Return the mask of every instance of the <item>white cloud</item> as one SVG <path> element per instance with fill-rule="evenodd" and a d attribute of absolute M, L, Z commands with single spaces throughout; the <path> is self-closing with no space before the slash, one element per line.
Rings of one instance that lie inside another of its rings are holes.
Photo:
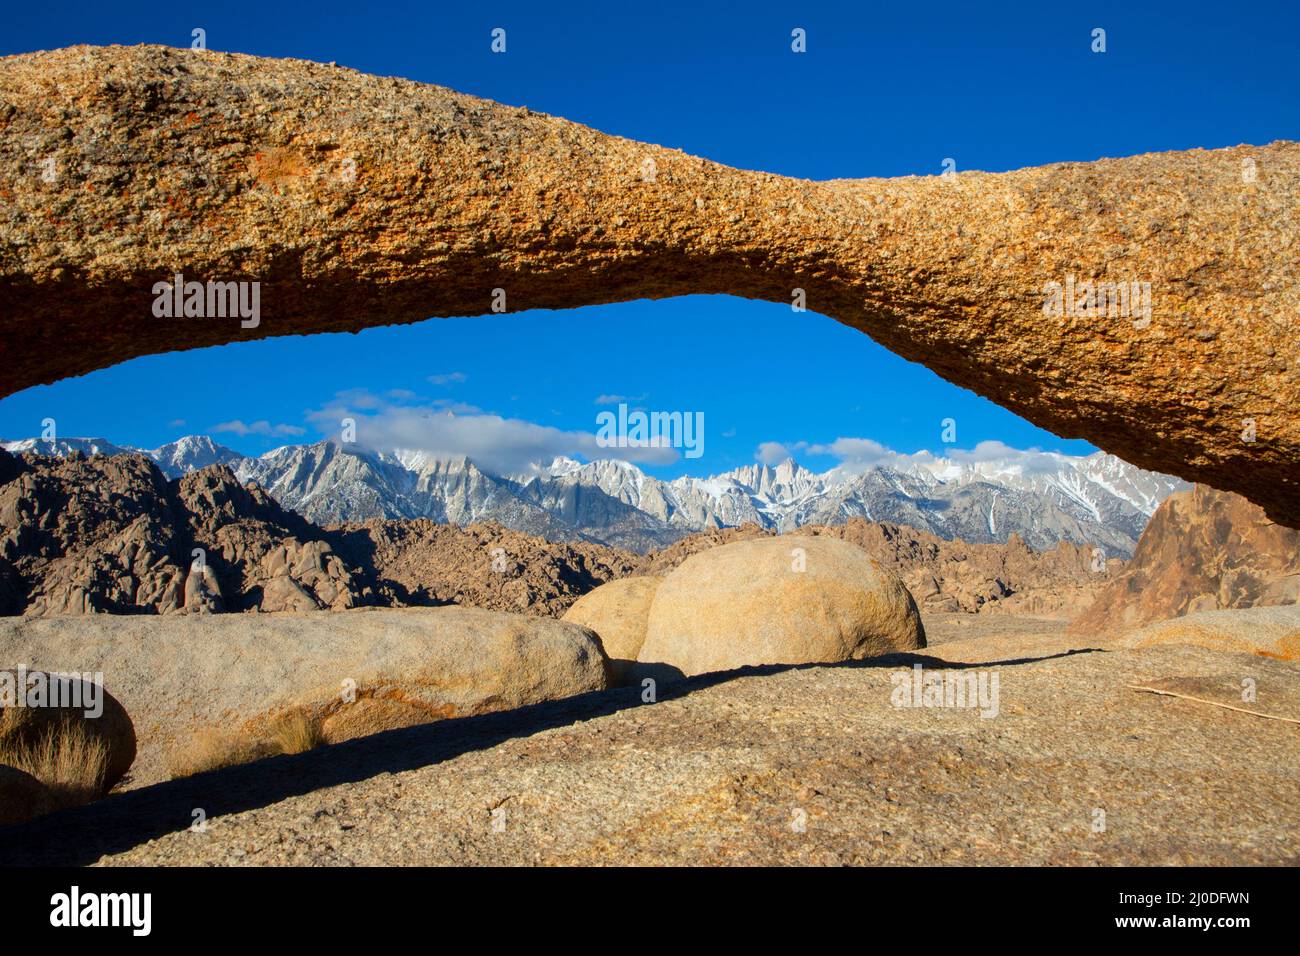
<path fill-rule="evenodd" d="M 233 420 L 215 425 L 212 430 L 216 432 L 229 432 L 242 436 L 253 435 L 274 436 L 278 437 L 289 436 L 297 436 L 305 433 L 305 429 L 300 427 L 287 424 L 273 424 L 266 420 L 260 420 L 250 423 L 246 423 L 240 420 Z"/>
<path fill-rule="evenodd" d="M 763 442 L 758 447 L 755 454 L 756 460 L 765 465 L 776 465 L 788 458 L 793 457 L 791 450 L 784 444 L 776 442 Z"/>
<path fill-rule="evenodd" d="M 431 375 L 426 378 L 431 383 L 437 385 L 447 385 L 465 382 L 468 377 L 465 373 L 458 371 L 448 373 Z"/>
<path fill-rule="evenodd" d="M 846 462 L 853 462 L 868 465 L 888 461 L 898 457 L 896 453 L 882 444 L 872 439 L 840 437 L 828 445 L 816 444 L 807 446 L 809 453 L 819 455 L 829 455 Z"/>
<path fill-rule="evenodd" d="M 1025 471 L 1051 471 L 1057 467 L 1057 460 L 1052 454 L 1036 448 L 1021 450 L 1013 448 L 1000 441 L 986 440 L 978 443 L 973 450 L 952 449 L 947 455 L 957 462 L 974 464 L 993 461 L 1012 460 Z"/>
<path fill-rule="evenodd" d="M 423 405 L 399 405 L 354 391 L 337 395 L 334 401 L 308 415 L 308 419 L 325 435 L 336 434 L 342 417 L 355 418 L 359 444 L 378 451 L 419 450 L 440 458 L 467 457 L 489 472 L 501 474 L 525 474 L 536 464 L 549 464 L 555 457 L 566 456 L 588 459 L 617 458 L 648 464 L 669 464 L 680 457 L 675 449 L 659 447 L 604 448 L 598 444 L 595 432 L 565 430 L 515 418 L 506 418 L 469 406 L 446 402 Z"/>
<path fill-rule="evenodd" d="M 1018 468 L 1025 472 L 1056 470 L 1059 464 L 1057 455 L 1037 448 L 1017 449 L 995 440 L 982 441 L 972 449 L 944 448 L 939 455 L 924 449 L 913 453 L 900 453 L 873 439 L 853 437 L 840 437 L 829 443 L 796 442 L 792 443 L 764 442 L 756 450 L 755 458 L 766 464 L 775 464 L 787 457 L 803 452 L 813 455 L 825 455 L 838 459 L 837 470 L 853 473 L 879 467 L 902 469 L 914 466 L 938 466 L 946 461 L 971 465 L 995 462 Z"/>

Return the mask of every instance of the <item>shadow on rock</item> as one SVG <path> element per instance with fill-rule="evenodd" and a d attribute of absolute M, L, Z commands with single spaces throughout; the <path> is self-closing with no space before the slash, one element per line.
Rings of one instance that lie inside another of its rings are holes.
<path fill-rule="evenodd" d="M 84 865 L 191 826 L 199 809 L 207 820 L 260 808 L 328 787 L 362 781 L 383 774 L 417 770 L 513 739 L 611 714 L 643 704 L 640 684 L 486 715 L 453 719 L 383 733 L 294 755 L 275 757 L 117 794 L 95 803 L 0 830 L 0 865 Z M 1095 651 L 1087 649 L 1029 658 L 979 663 L 950 663 L 928 654 L 898 653 L 861 661 L 821 664 L 754 666 L 683 679 L 674 668 L 655 669 L 659 703 L 742 678 L 817 667 L 866 668 L 930 667 L 958 669 L 1021 665 Z"/>

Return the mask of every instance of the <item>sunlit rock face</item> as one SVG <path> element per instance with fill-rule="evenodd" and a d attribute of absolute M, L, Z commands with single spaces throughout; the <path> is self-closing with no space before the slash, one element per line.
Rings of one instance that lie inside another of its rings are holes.
<path fill-rule="evenodd" d="M 1256 506 L 1238 496 L 1197 485 L 1192 490 L 1172 495 L 1161 504 L 1143 533 L 1131 563 L 1098 594 L 1093 604 L 1071 626 L 1076 634 L 1119 632 L 1173 617 L 1204 612 L 1300 603 L 1300 531 L 1274 523 Z M 1243 622 L 1253 620 L 1248 616 L 1237 619 Z"/>

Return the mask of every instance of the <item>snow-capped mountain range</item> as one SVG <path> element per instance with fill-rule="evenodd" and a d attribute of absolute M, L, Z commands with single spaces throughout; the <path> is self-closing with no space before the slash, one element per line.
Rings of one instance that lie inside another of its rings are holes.
<path fill-rule="evenodd" d="M 6 450 L 49 455 L 143 453 L 171 478 L 214 464 L 227 464 L 242 481 L 256 481 L 283 505 L 322 525 L 378 518 L 425 518 L 458 525 L 489 520 L 554 540 L 585 539 L 640 550 L 660 547 L 698 530 L 752 523 L 782 532 L 806 524 L 837 524 L 856 517 L 911 526 L 972 543 L 1002 543 L 1014 532 L 1033 548 L 1048 549 L 1063 541 L 1101 545 L 1109 555 L 1129 556 L 1150 516 L 1165 496 L 1190 486 L 1178 479 L 1142 470 L 1101 452 L 1086 456 L 1018 452 L 976 461 L 928 456 L 894 456 L 888 463 L 816 473 L 788 458 L 776 465 L 754 464 L 708 478 L 658 479 L 621 460 L 578 461 L 561 457 L 524 475 L 491 475 L 466 458 L 440 459 L 418 451 L 376 452 L 330 442 L 284 446 L 257 457 L 243 456 L 203 436 L 189 436 L 152 450 L 115 445 L 100 439 L 34 439 L 0 442 Z"/>

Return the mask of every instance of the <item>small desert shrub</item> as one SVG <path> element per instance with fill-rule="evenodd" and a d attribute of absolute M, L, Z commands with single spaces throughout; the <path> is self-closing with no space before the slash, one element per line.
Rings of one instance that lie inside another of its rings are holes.
<path fill-rule="evenodd" d="M 168 767 L 173 779 L 194 775 L 254 761 L 278 752 L 268 741 L 242 739 L 212 728 L 200 728 L 193 736 L 186 747 L 172 751 L 168 759 Z"/>
<path fill-rule="evenodd" d="M 55 723 L 32 744 L 11 742 L 0 749 L 0 762 L 27 773 L 45 785 L 50 811 L 85 804 L 100 797 L 103 793 L 108 763 L 108 747 L 103 739 L 92 734 L 83 724 L 74 721 Z"/>
<path fill-rule="evenodd" d="M 241 737 L 212 728 L 203 728 L 197 731 L 184 749 L 173 751 L 168 761 L 169 770 L 173 779 L 252 762 L 271 756 L 303 753 L 325 743 L 318 723 L 301 711 L 284 715 L 271 725 L 268 737 Z"/>
<path fill-rule="evenodd" d="M 273 739 L 282 754 L 298 754 L 314 749 L 325 742 L 318 723 L 301 711 L 295 711 L 280 718 L 272 728 Z"/>

